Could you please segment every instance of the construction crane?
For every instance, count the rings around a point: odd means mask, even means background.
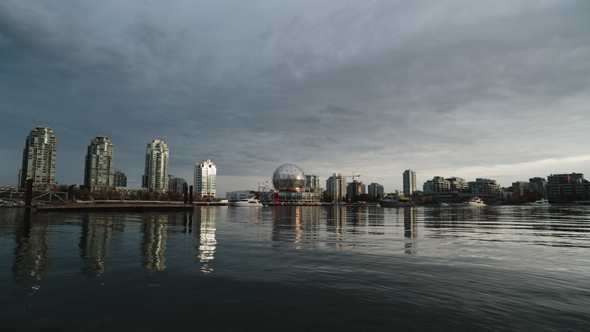
[[[353,171],[353,173],[352,176],[345,176],[347,177],[351,177],[353,182],[354,180],[355,177],[359,177],[362,175],[358,174],[360,175],[355,175]]]

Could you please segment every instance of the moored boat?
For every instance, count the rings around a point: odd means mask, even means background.
[[[260,207],[264,206],[260,203],[260,201],[254,198],[250,198],[246,199],[242,199],[233,203],[232,205],[238,207]]]
[[[528,203],[525,205],[530,206],[551,206],[547,199],[543,198],[541,199],[531,203]]]
[[[382,199],[378,200],[380,206],[383,207],[412,207],[415,205],[414,204],[410,199],[406,197],[389,196]]]
[[[481,197],[473,196],[475,197],[471,197],[467,202],[463,203],[459,203],[458,205],[467,206],[484,206],[486,205],[482,198]]]

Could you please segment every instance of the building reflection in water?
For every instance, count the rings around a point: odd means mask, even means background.
[[[326,229],[328,233],[328,239],[327,246],[338,247],[343,246],[342,242],[346,240],[347,226],[346,219],[347,221],[347,211],[345,207],[334,205],[327,207],[326,225]]]
[[[208,206],[202,206],[196,208],[193,221],[194,220],[198,226],[198,235],[199,239],[198,256],[200,262],[204,263],[200,271],[206,274],[210,273],[214,270],[209,267],[207,263],[212,260],[213,260],[217,242],[215,237],[216,225],[215,227],[216,207]]]
[[[368,222],[369,226],[374,227],[384,227],[385,223],[383,208],[374,206],[368,206],[367,209],[369,215],[368,218]],[[379,234],[383,234],[385,233],[381,233]]]
[[[80,255],[88,264],[82,268],[81,273],[85,275],[99,277],[106,273],[110,270],[106,263],[106,257],[108,256],[112,239],[115,233],[124,232],[124,218],[116,214],[89,214],[84,217],[81,226],[81,233],[79,245],[80,251]]]
[[[150,269],[153,272],[157,272],[165,269],[164,261],[165,262],[164,252],[166,248],[168,214],[153,213],[145,216],[142,220],[143,223],[141,227],[142,239],[141,244],[142,258],[141,265],[146,268]]]
[[[317,245],[319,237],[320,225],[320,208],[313,206],[275,206],[274,211],[274,216],[272,237],[273,241],[279,241],[293,243],[297,244],[296,249],[302,248],[298,244],[308,244]]]
[[[366,233],[365,229],[366,229],[368,217],[368,210],[366,206],[359,206],[355,207],[348,207],[345,209],[349,210],[348,217],[353,227],[349,232],[355,235],[365,235]]]
[[[24,212],[23,222],[15,229],[15,238],[16,246],[14,250],[15,256],[12,270],[14,279],[16,283],[26,283],[40,281],[46,277],[46,274],[50,267],[51,263],[49,255],[52,249],[49,243],[49,238],[50,228],[48,219],[37,220],[31,221],[31,216],[29,211]],[[32,286],[26,293],[31,294],[40,288],[40,283]]]
[[[413,207],[405,207],[399,209],[403,209],[404,219],[404,234],[405,238],[410,239],[414,239],[418,237],[417,222],[417,209]],[[418,252],[413,249],[417,249],[417,245],[415,241],[410,241],[405,243],[405,254],[415,254]]]

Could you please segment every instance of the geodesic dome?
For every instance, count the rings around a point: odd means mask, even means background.
[[[272,179],[274,188],[278,190],[287,190],[304,189],[306,182],[306,178],[304,173],[301,168],[296,165],[292,164],[286,164],[277,168],[274,173]]]

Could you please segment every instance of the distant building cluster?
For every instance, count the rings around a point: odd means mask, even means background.
[[[422,195],[447,196],[488,196],[500,199],[511,199],[524,197],[533,193],[537,193],[545,197],[554,197],[562,195],[586,195],[590,194],[590,183],[584,179],[584,175],[580,173],[573,173],[569,174],[550,174],[547,179],[539,177],[530,178],[529,181],[519,181],[513,182],[511,186],[506,188],[501,187],[495,180],[482,178],[478,178],[474,181],[466,182],[465,179],[458,177],[445,178],[437,175],[433,179],[424,181]],[[406,173],[403,174],[405,179]]]
[[[169,149],[161,138],[157,138],[147,145],[145,156],[144,173],[141,178],[142,188],[127,188],[127,177],[123,172],[114,170],[114,146],[107,136],[98,136],[91,140],[85,157],[84,172],[84,188],[93,193],[107,192],[112,190],[131,191],[147,190],[162,192],[166,190],[183,193],[183,187],[187,183],[184,179],[168,175]],[[49,191],[58,189],[55,180],[56,154],[56,135],[49,127],[39,126],[30,132],[26,140],[23,156],[22,168],[18,171],[18,186],[24,188],[27,180],[31,180],[33,191]],[[208,159],[195,164],[195,191],[196,197],[216,197],[216,166]]]

